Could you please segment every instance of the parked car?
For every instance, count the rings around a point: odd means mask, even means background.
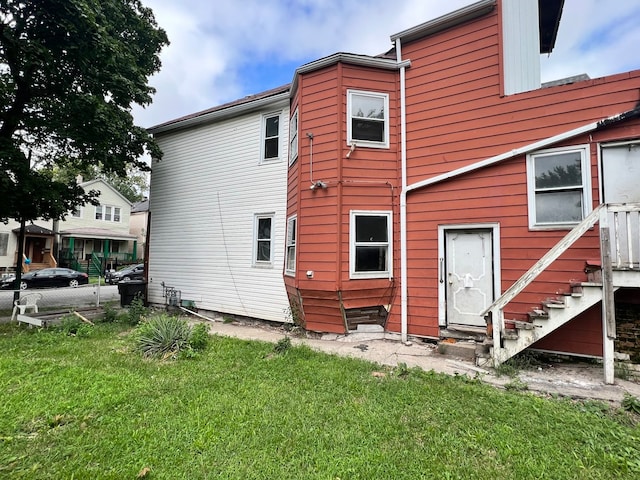
[[[20,285],[21,290],[29,288],[63,287],[67,286],[72,287],[88,284],[88,275],[85,273],[66,268],[47,268],[22,274]]]
[[[0,281],[0,289],[12,289],[14,288],[15,280],[16,279],[15,274],[8,274],[3,277]]]
[[[113,272],[107,272],[105,276],[105,283],[115,284],[122,281],[126,282],[132,280],[138,280],[143,279],[144,275],[144,264],[139,264],[135,265],[131,265],[124,267],[117,271]]]

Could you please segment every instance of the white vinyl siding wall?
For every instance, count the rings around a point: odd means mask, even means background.
[[[285,313],[288,306],[283,277],[286,227],[287,162],[289,109],[286,101],[246,115],[157,136],[158,142],[164,153],[163,160],[153,162],[150,192],[149,301],[155,304],[164,304],[161,282],[180,290],[182,299],[194,301],[199,309],[283,322],[287,321]],[[267,268],[253,265],[255,216],[265,212],[273,212],[272,236],[273,240],[272,264]],[[281,109],[280,161],[261,162],[263,115]]]
[[[538,0],[502,0],[502,18],[503,72],[504,94],[510,95],[537,89],[541,87],[540,58],[540,40],[538,20],[539,11]]]

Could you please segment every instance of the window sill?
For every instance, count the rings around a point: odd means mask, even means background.
[[[360,273],[356,273],[352,272],[350,275],[350,280],[357,280],[380,279],[390,279],[390,275],[389,272],[382,272]]]
[[[261,269],[273,269],[273,264],[269,263],[263,263],[265,264],[259,263],[261,264],[255,263],[251,266],[254,268]]]
[[[347,142],[347,146],[350,147],[355,144],[355,151],[359,148],[370,148],[385,149],[389,149],[390,147],[388,142],[377,142],[360,140],[352,140]]]
[[[577,226],[580,222],[571,223],[552,225],[539,225],[529,226],[529,231],[543,231],[566,230],[571,230]]]

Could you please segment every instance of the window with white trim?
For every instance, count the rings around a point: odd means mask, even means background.
[[[392,240],[392,213],[388,211],[351,211],[350,220],[350,278],[383,278],[391,276],[392,268],[392,254],[391,250]]]
[[[255,216],[254,235],[254,249],[253,264],[257,266],[271,266],[273,257],[273,214],[260,214]]]
[[[262,153],[261,160],[264,161],[278,160],[280,157],[280,126],[281,122],[280,117],[280,113],[273,113],[262,116]]]
[[[381,93],[347,90],[347,144],[378,148],[389,148],[389,95]]]
[[[296,109],[294,113],[291,117],[289,125],[289,165],[293,164],[298,156],[298,109]]]
[[[592,209],[589,152],[589,146],[582,146],[569,148],[559,148],[536,152],[527,156],[528,206],[530,228],[564,228],[571,227],[583,220]]]
[[[120,207],[111,206],[107,205],[99,205],[95,207],[95,219],[104,221],[109,222],[114,222],[119,223],[121,220],[121,211]]]
[[[78,206],[71,212],[71,216],[75,218],[81,218],[82,216],[82,207]]]
[[[287,224],[286,250],[285,267],[285,274],[290,275],[294,275],[296,270],[296,248],[297,226],[297,216],[293,216],[288,219]]]

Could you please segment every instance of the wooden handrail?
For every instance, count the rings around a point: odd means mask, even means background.
[[[577,225],[537,262],[483,312],[482,311],[481,316],[485,316],[491,311],[497,309],[502,309],[520,293],[554,261],[578,240],[581,236],[598,222],[601,210],[606,206],[602,204],[595,209],[581,222]]]

